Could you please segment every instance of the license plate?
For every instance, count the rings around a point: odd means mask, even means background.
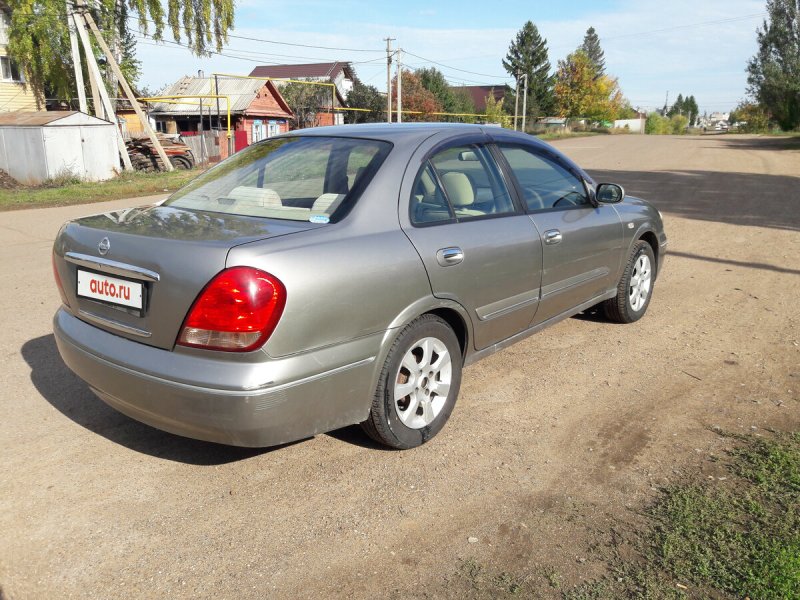
[[[77,292],[78,296],[102,301],[117,305],[135,308],[141,310],[143,305],[143,283],[108,276],[79,269],[77,273],[78,277]]]

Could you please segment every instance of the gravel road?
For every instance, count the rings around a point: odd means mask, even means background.
[[[538,574],[552,568],[567,586],[604,573],[605,566],[595,549],[606,541],[610,526],[653,498],[658,488],[693,468],[714,469],[706,459],[728,443],[713,430],[759,433],[768,428],[798,429],[800,414],[800,148],[782,139],[747,136],[661,137],[623,135],[570,139],[555,144],[600,180],[621,183],[629,193],[651,199],[664,214],[671,251],[646,318],[629,326],[610,324],[591,314],[569,319],[466,370],[460,400],[446,429],[430,444],[399,453],[376,448],[354,427],[275,449],[244,450],[183,439],[134,422],[104,405],[60,362],[51,331],[51,318],[59,303],[49,264],[52,240],[64,219],[128,205],[122,202],[0,213],[0,235],[4,258],[0,265],[0,408],[3,423],[0,433],[0,598],[163,598],[458,597],[470,591],[458,569],[466,560],[494,569]],[[542,577],[542,595],[557,594]]]

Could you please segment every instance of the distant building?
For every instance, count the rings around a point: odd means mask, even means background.
[[[43,107],[39,99],[25,83],[24,76],[18,66],[8,52],[8,34],[11,18],[11,10],[5,2],[0,2],[0,112],[25,110],[26,111],[33,111]]]
[[[490,95],[494,96],[495,101],[502,102],[505,96],[505,85],[500,85],[496,86],[454,86],[451,88],[455,91],[467,92],[475,107],[477,113],[483,113],[486,109],[486,100]]]
[[[289,121],[293,114],[277,87],[266,79],[252,79],[219,77],[217,81],[212,77],[194,77],[184,76],[159,96],[193,96],[214,95],[227,96],[230,101],[231,127],[235,140],[234,152],[239,150],[257,141],[289,131]],[[184,104],[180,99],[151,103],[148,113],[155,120],[158,130],[167,133],[179,133],[186,138],[201,132],[213,131],[220,158],[224,159],[228,154],[225,134],[227,127],[227,103],[225,99],[215,99],[187,98]],[[210,156],[216,156],[215,152],[209,150]]]
[[[294,64],[288,65],[264,65],[255,67],[249,75],[253,77],[261,77],[272,80],[276,86],[282,87],[288,83],[286,80],[318,81],[324,83],[333,83],[335,94],[332,94],[333,108],[347,106],[347,98],[356,80],[356,76],[352,66],[349,62],[334,61],[326,63]],[[344,115],[341,111],[325,110],[326,106],[322,107],[318,115],[320,125],[344,124]]]

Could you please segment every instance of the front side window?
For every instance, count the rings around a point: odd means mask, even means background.
[[[272,139],[252,146],[238,153],[204,174],[174,194],[164,205],[213,212],[326,223],[331,219],[338,208],[355,199],[354,192],[370,180],[391,149],[391,143],[372,140],[310,136],[298,137]]]
[[[582,181],[563,166],[543,155],[521,147],[499,145],[500,149],[522,188],[523,199],[530,211],[564,208],[590,206],[591,204],[585,187]]]
[[[474,145],[463,145],[445,149],[432,156],[419,172],[412,191],[411,221],[418,225],[455,219],[459,221],[515,213],[515,208],[496,163],[486,147]]]

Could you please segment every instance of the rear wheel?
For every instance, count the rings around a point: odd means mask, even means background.
[[[641,318],[647,310],[652,294],[654,279],[655,258],[651,246],[645,241],[639,240],[634,245],[623,275],[618,285],[616,296],[603,302],[604,313],[610,320],[621,323],[632,323]]]
[[[421,445],[437,434],[443,427],[451,414],[460,388],[462,364],[460,348],[457,338],[447,323],[433,315],[423,315],[403,329],[393,344],[382,370],[368,419],[361,425],[367,434],[378,442],[397,449],[406,449]]]

